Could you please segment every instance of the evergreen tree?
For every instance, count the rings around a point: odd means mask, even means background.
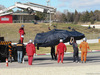
[[[71,22],[71,20],[72,14],[69,12],[67,12],[67,22]]]
[[[46,14],[41,12],[36,12],[37,17],[38,15],[38,20],[45,20],[46,16]]]
[[[62,18],[61,21],[64,22],[66,22],[67,21],[66,16],[63,12],[62,14]]]
[[[88,11],[86,11],[85,16],[86,21],[84,22],[89,22],[90,20],[90,16]]]
[[[86,22],[85,14],[81,14],[80,19],[81,22]]]
[[[75,24],[77,24],[79,20],[79,16],[80,17],[77,11],[78,10],[75,10],[74,21]]]
[[[90,15],[90,20],[91,24],[94,24],[95,19],[94,14],[91,10]]]

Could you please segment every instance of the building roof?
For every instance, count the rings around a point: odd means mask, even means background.
[[[35,15],[35,13],[30,13],[32,14],[26,13],[12,13],[12,15]]]

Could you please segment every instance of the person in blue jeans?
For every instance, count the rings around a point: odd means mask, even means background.
[[[17,54],[18,58],[17,56],[18,60],[18,63],[22,63],[23,55],[24,48],[24,44],[20,42],[22,41],[20,39],[18,44],[17,42]]]

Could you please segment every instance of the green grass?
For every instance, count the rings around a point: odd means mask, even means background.
[[[45,32],[49,31],[48,28],[49,24],[47,23],[40,23],[35,25],[32,23],[10,23],[12,24],[0,24],[0,35],[1,37],[5,37],[6,42],[7,41],[18,42],[18,41],[20,37],[19,36],[19,32],[18,34],[19,29],[21,26],[23,24],[25,25],[25,32],[26,34],[24,38],[24,42],[27,42],[31,39],[35,40],[34,39],[37,33]],[[62,29],[72,31],[68,29],[69,25],[72,29],[73,28],[78,31],[85,34],[85,36],[89,39],[94,39],[98,38],[100,34],[100,30],[98,29],[92,29],[94,28],[88,29],[87,27],[83,27],[80,25],[71,24],[61,23],[52,23],[54,24],[49,28],[54,29],[54,27],[52,26],[56,24],[57,25],[57,29]],[[47,48],[40,47],[40,50],[37,50],[37,54],[48,53],[50,53],[50,47],[45,47]],[[89,44],[90,46],[90,50],[99,50],[100,48],[100,44],[98,43],[96,44]],[[73,50],[72,46],[68,45],[67,46],[67,50],[68,52],[72,52]]]
[[[64,24],[58,23],[57,26],[58,29],[63,29],[71,31],[71,30],[68,29],[68,27],[74,28],[76,30],[84,34],[85,34],[85,36],[89,39],[97,39],[100,35],[100,29],[93,29],[95,28],[88,29],[88,27],[84,27],[80,25],[71,24],[67,24],[63,23]]]
[[[33,39],[33,41],[37,33],[45,32],[49,31],[48,28],[49,24],[47,23],[40,23],[35,25],[32,23],[12,23],[10,24],[0,24],[0,35],[1,37],[5,37],[5,40],[8,41],[17,42],[19,39],[19,35],[18,31],[22,24],[26,25],[25,26],[25,30],[26,36],[25,34],[24,42],[28,42],[29,39]],[[76,30],[85,34],[85,36],[89,39],[95,39],[99,37],[100,33],[99,34],[100,30],[98,29],[92,29],[94,28],[88,29],[87,27],[83,27],[80,25],[71,24],[61,23],[52,23],[54,24],[49,28],[54,29],[53,25],[55,24],[57,25],[57,29],[62,29],[72,31],[67,28],[69,27],[74,28]]]

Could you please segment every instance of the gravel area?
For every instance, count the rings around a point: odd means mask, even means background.
[[[90,65],[92,66],[77,66],[71,67],[73,66],[69,67],[70,66],[66,67],[34,67],[20,68],[14,68],[12,69],[10,68],[11,69],[7,68],[0,69],[0,75],[100,75],[100,65],[92,65],[94,66]]]

